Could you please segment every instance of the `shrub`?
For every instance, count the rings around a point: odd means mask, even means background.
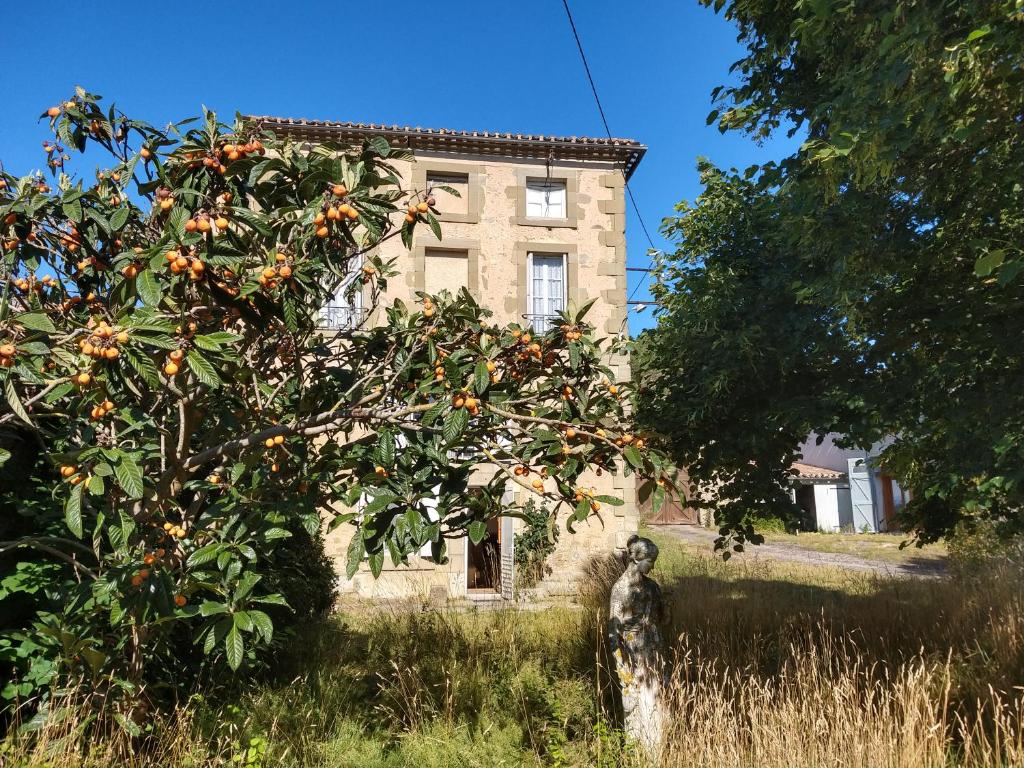
[[[551,573],[550,567],[546,565],[546,560],[555,550],[560,530],[554,525],[550,513],[536,505],[531,498],[522,510],[523,529],[515,535],[514,550],[517,588],[533,588],[547,575]]]

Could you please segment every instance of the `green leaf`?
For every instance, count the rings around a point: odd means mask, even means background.
[[[121,487],[130,499],[138,499],[142,497],[143,491],[143,477],[141,469],[134,459],[126,454],[122,454],[120,460],[114,467],[114,472]]]
[[[396,447],[395,436],[390,430],[382,430],[379,435],[374,454],[374,458],[378,465],[389,469],[393,467],[395,459]]]
[[[234,598],[235,602],[244,600],[252,591],[262,578],[262,576],[248,570],[240,579],[234,593]]]
[[[485,392],[490,383],[490,374],[487,368],[486,361],[478,361],[474,368],[473,384],[475,393],[479,395]]]
[[[978,258],[975,264],[975,274],[979,277],[984,277],[989,275],[998,267],[1002,264],[1005,258],[1005,249],[996,249]]]
[[[143,269],[136,278],[136,288],[140,298],[146,306],[157,307],[162,299],[162,293],[159,285],[152,271],[148,269]]]
[[[382,571],[384,559],[383,553],[376,553],[369,555],[368,562],[371,572],[374,578],[378,578]]]
[[[990,26],[986,25],[986,26],[973,30],[967,37],[965,42],[970,42],[990,34],[992,30]]]
[[[656,485],[651,497],[652,501],[651,514],[653,516],[659,512],[666,498],[666,493],[664,488],[660,485]]]
[[[189,367],[200,382],[212,388],[217,388],[221,386],[222,382],[216,370],[210,362],[193,350],[187,357],[187,362]]]
[[[123,228],[127,221],[130,212],[127,207],[120,207],[110,216],[110,225],[113,231],[119,230]]]
[[[236,625],[233,625],[225,637],[225,648],[229,667],[233,670],[237,670],[240,666],[242,662],[244,654],[244,643],[241,633]]]
[[[273,634],[273,624],[271,618],[264,612],[256,609],[252,609],[247,612],[257,632],[263,636],[264,640],[269,642],[272,638]]]
[[[20,419],[30,426],[34,426],[15,389],[13,379],[9,377],[5,382],[5,393],[8,404],[15,415]]]
[[[442,433],[444,438],[447,443],[452,443],[462,434],[469,422],[469,416],[468,411],[464,408],[452,409],[452,411],[445,420],[442,429]]]
[[[15,323],[29,329],[41,331],[47,333],[56,333],[56,328],[48,316],[40,312],[33,312],[14,315],[13,320]]]
[[[226,605],[208,600],[204,600],[200,607],[200,615],[204,617],[228,613],[229,609]]]
[[[440,241],[442,237],[440,224],[435,216],[430,213],[424,214],[423,213],[431,230],[436,238]]]
[[[193,567],[199,566],[212,561],[216,558],[223,545],[219,542],[214,542],[201,547],[190,554],[186,562],[188,566]]]
[[[146,384],[152,389],[156,389],[160,387],[159,375],[156,367],[149,357],[129,348],[124,350],[124,355],[130,364],[136,371]]]
[[[74,486],[65,505],[65,521],[68,528],[76,537],[81,538],[83,534],[82,511],[82,500],[84,489],[83,483]]]
[[[570,368],[575,371],[579,369],[581,357],[580,356],[580,348],[579,344],[573,341],[568,344],[568,348],[570,361]]]
[[[630,465],[637,469],[643,469],[644,465],[644,461],[642,456],[638,450],[634,446],[630,445],[623,450],[623,454]]]
[[[577,504],[574,511],[573,518],[578,521],[582,521],[586,519],[590,512],[590,500],[585,498],[580,501]]]
[[[209,334],[199,334],[193,337],[193,341],[198,348],[210,351],[220,351],[224,344],[234,343],[242,339],[235,334],[224,332],[217,332]]]
[[[83,210],[81,202],[77,199],[76,199],[65,202],[62,206],[63,214],[77,224],[80,224],[83,220]]]
[[[363,511],[365,515],[371,515],[393,504],[398,500],[398,496],[389,492],[383,492],[374,496],[373,500],[364,507]]]
[[[105,484],[103,478],[97,475],[91,475],[83,484],[90,494],[94,496],[102,496],[105,491]]]
[[[483,541],[487,534],[487,525],[484,521],[475,520],[467,527],[467,532],[471,542],[475,545],[479,544]]]
[[[347,555],[346,572],[347,578],[351,579],[358,570],[362,561],[365,551],[365,545],[362,537],[359,531],[356,531],[347,549]]]
[[[622,506],[625,502],[620,498],[615,496],[605,495],[598,495],[593,498],[600,502],[608,504],[612,506]]]

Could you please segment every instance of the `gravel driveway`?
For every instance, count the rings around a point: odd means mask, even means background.
[[[761,557],[779,561],[815,566],[834,567],[852,571],[869,572],[884,576],[915,577],[938,577],[947,573],[944,565],[933,563],[915,563],[897,564],[841,553],[820,552],[784,543],[766,543],[759,545],[748,545],[746,553],[740,556],[755,559]],[[715,540],[718,536],[717,532],[692,525],[657,525],[655,530],[674,536],[686,542],[711,552]]]

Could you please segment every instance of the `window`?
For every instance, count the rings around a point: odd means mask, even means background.
[[[526,187],[526,217],[533,218],[566,219],[566,184],[564,180],[548,180],[528,179]]]
[[[320,311],[319,327],[335,330],[345,330],[357,327],[363,320],[362,296],[361,285],[357,280],[361,275],[361,264],[352,264],[352,268],[337,290],[334,296]]]
[[[463,288],[469,288],[469,254],[467,250],[457,250],[434,248],[426,248],[424,254],[424,290],[431,295],[435,295],[445,289],[455,295]]]
[[[438,511],[438,497],[440,493],[440,484],[432,488],[433,496],[420,499],[419,504],[422,510],[426,511],[428,520],[432,523],[440,521],[440,515]],[[418,555],[422,558],[432,560],[432,542],[426,542],[419,550]]]
[[[485,173],[485,166],[460,162],[443,162],[438,160],[417,158],[412,167],[411,181],[413,189],[422,191],[432,187],[436,203],[437,217],[441,222],[479,223],[482,208]],[[446,187],[456,191],[457,195],[440,188]]]
[[[564,310],[566,301],[566,254],[551,254],[529,253],[528,274],[527,320],[538,333],[546,332],[557,318],[557,313]]]
[[[469,212],[469,202],[470,194],[468,173],[440,172],[427,171],[426,176],[426,186],[433,189],[432,193],[435,198],[438,210],[443,215],[467,216]],[[457,196],[443,189],[438,187],[449,187],[457,192]]]

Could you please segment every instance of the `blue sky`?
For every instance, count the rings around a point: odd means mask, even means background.
[[[76,83],[116,101],[125,112],[158,124],[196,114],[203,103],[229,117],[232,112],[457,128],[574,135],[603,135],[602,126],[560,0],[525,0],[516,4],[455,0],[342,3],[255,0],[222,6],[114,1],[9,0],[5,3],[4,44],[0,49],[0,105],[0,158],[10,172],[23,173],[42,165],[45,126],[35,116],[70,93]],[[728,79],[728,66],[742,54],[731,25],[693,0],[649,0],[632,4],[607,0],[569,0],[613,134],[643,141],[650,149],[630,183],[657,247],[668,247],[656,231],[675,203],[700,193],[694,161],[701,154],[720,165],[741,167],[788,153],[797,142],[781,138],[761,147],[740,135],[723,136],[705,123],[712,88]],[[647,266],[647,243],[631,210],[627,219],[629,266]],[[630,315],[633,333],[651,323],[649,311]],[[631,272],[630,291],[643,276]],[[634,298],[647,297],[642,286]]]

